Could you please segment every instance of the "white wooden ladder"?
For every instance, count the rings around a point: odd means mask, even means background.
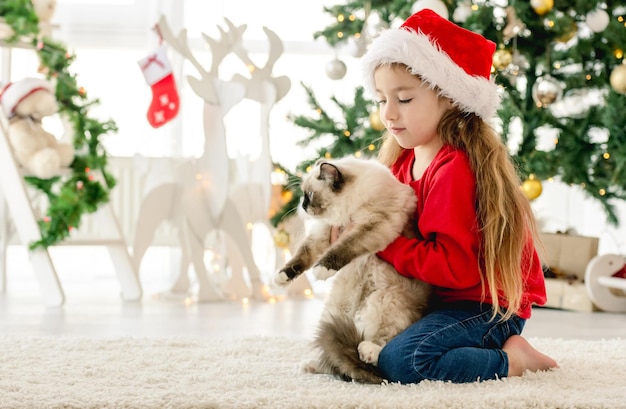
[[[31,243],[40,240],[42,236],[37,221],[37,212],[29,195],[29,190],[24,181],[24,176],[13,155],[8,138],[8,122],[4,115],[0,113],[0,258],[0,291],[6,291],[7,248],[10,237],[9,215],[22,244],[27,246]],[[139,277],[128,251],[127,245],[116,216],[109,202],[100,207],[95,214],[104,233],[113,239],[72,239],[59,244],[78,246],[105,246],[112,261],[121,289],[121,295],[124,300],[134,301],[141,299],[142,293]],[[65,302],[65,296],[51,257],[47,249],[37,248],[28,252],[42,294],[47,305],[60,306]]]

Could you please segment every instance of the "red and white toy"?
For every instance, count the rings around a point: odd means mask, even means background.
[[[38,78],[25,78],[18,81],[7,84],[0,94],[0,105],[5,115],[9,120],[8,138],[16,160],[29,174],[42,179],[48,179],[58,174],[61,169],[70,165],[74,158],[74,149],[70,143],[61,143],[55,136],[44,129],[42,125],[42,118],[58,113],[58,106],[52,85],[48,81]]]
[[[589,263],[586,269],[585,280],[585,285],[590,298],[597,307],[604,311],[611,312],[626,312],[626,259],[624,256],[615,254],[607,254],[594,257]]]

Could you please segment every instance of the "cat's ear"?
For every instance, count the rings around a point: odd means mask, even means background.
[[[343,183],[343,177],[341,173],[338,168],[334,165],[328,162],[320,163],[320,174],[319,179],[326,181],[330,185],[336,190],[340,188]]]

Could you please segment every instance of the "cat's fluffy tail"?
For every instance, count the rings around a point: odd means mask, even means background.
[[[330,321],[324,320],[320,323],[314,345],[320,352],[319,363],[320,367],[318,369],[322,372],[334,375],[346,381],[355,381],[363,383],[381,384],[384,380],[378,367],[364,362],[359,358],[358,345],[364,338],[358,331],[353,321],[344,315],[336,316],[330,316]]]

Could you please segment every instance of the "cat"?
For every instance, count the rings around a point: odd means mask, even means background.
[[[396,179],[388,168],[376,160],[346,157],[333,160],[318,160],[310,172],[302,178],[301,185],[303,194],[299,214],[308,216],[313,224],[292,257],[273,278],[276,284],[284,286],[312,267],[311,272],[317,279],[323,280],[335,276],[322,312],[317,333],[313,342],[313,350],[318,356],[303,366],[305,372],[330,374],[343,379],[366,383],[382,383],[384,379],[377,366],[379,352],[390,339],[422,317],[427,308],[431,292],[430,286],[422,281],[402,276],[390,265],[376,256],[376,252],[380,251],[401,234],[414,237],[412,223],[417,200],[412,188]],[[331,226],[337,226],[344,231],[331,245]]]

